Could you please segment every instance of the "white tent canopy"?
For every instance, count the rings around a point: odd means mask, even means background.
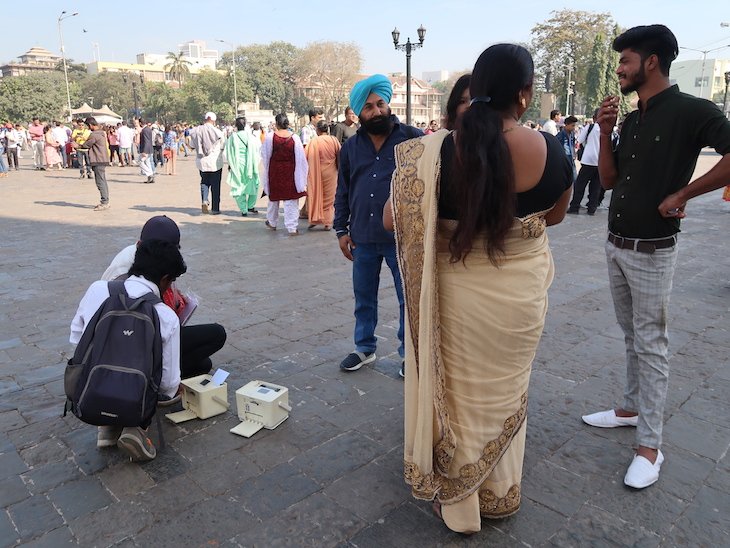
[[[105,104],[99,109],[94,109],[86,103],[84,103],[77,109],[71,109],[72,116],[77,117],[85,117],[92,116],[101,124],[115,124],[122,121],[122,117],[115,113]]]

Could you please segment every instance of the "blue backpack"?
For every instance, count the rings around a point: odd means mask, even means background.
[[[85,329],[73,357],[68,363],[65,373],[64,382],[67,401],[64,410],[64,417],[69,409],[83,422],[94,425],[127,426],[139,426],[149,422],[155,413],[162,374],[162,344],[157,313],[153,305],[162,301],[151,292],[134,299],[129,297],[122,281],[108,282],[110,296],[102,304]]]

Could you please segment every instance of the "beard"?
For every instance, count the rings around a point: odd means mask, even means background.
[[[646,75],[644,67],[642,63],[639,70],[634,74],[630,76],[626,75],[625,77],[626,83],[620,88],[623,95],[627,95],[633,92],[638,90],[646,81]]]
[[[394,124],[390,117],[390,110],[388,115],[384,115],[376,116],[367,120],[360,119],[361,124],[369,134],[376,135],[384,135],[388,134],[392,131]]]

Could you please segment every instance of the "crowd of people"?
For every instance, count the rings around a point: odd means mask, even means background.
[[[661,450],[663,414],[669,372],[667,310],[678,251],[680,222],[690,199],[724,186],[730,178],[730,123],[714,104],[682,93],[669,81],[669,69],[679,50],[674,34],[662,24],[631,28],[613,40],[613,49],[621,55],[616,74],[623,94],[637,92],[640,106],[618,124],[618,97],[607,97],[575,139],[577,118],[554,112],[539,133],[520,121],[533,97],[534,67],[530,52],[520,45],[498,44],[483,51],[470,74],[459,78],[449,98],[443,129],[407,126],[391,113],[392,86],[387,76],[375,74],[354,84],[344,128],[332,133],[315,108],[299,134],[293,132],[286,114],[277,114],[273,131],[258,133],[240,116],[227,139],[212,112],[188,134],[201,179],[202,213],[219,214],[222,171],[225,157],[229,167],[227,182],[243,216],[253,214],[261,186],[269,198],[265,226],[276,231],[282,202],[287,233],[298,234],[299,200],[305,196],[310,227],[334,228],[341,254],[352,263],[354,310],[353,350],[339,363],[342,371],[354,372],[376,360],[379,284],[383,260],[391,272],[399,308],[400,375],[405,378],[405,478],[415,498],[433,501],[433,510],[451,530],[467,534],[480,531],[482,518],[499,519],[519,511],[530,373],[548,309],[547,293],[555,274],[547,229],[579,210],[585,188],[589,187],[588,212],[594,213],[601,193],[596,184],[612,191],[605,248],[609,283],[618,323],[625,335],[627,383],[622,406],[582,416],[584,423],[599,428],[636,427],[636,448],[623,480],[628,487],[641,490],[657,482],[664,457]],[[185,270],[179,251],[179,232],[166,221],[156,221],[159,245],[142,241],[125,255],[130,296],[148,289],[160,297]],[[154,458],[154,447],[145,433],[147,421],[99,433],[99,443],[117,444],[137,461]],[[78,342],[90,317],[110,293],[104,286],[89,288],[72,327],[72,342]],[[166,339],[165,396],[173,396],[182,371],[179,340],[173,335]],[[723,157],[712,169],[689,184],[700,149],[709,144]],[[143,136],[139,162],[154,162],[154,138]],[[100,130],[87,118],[92,134],[74,147],[82,150]],[[585,159],[580,175],[576,173],[576,155]],[[140,122],[141,133],[151,135],[151,125]],[[89,151],[91,168],[99,165]],[[173,329],[176,319],[166,311]]]

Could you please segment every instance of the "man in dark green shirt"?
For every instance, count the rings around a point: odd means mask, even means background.
[[[618,322],[625,335],[627,355],[627,382],[623,406],[585,416],[583,420],[594,427],[636,426],[638,449],[624,478],[625,485],[640,489],[657,482],[664,457],[661,451],[663,415],[669,369],[667,323],[669,299],[677,256],[677,232],[688,200],[726,185],[730,177],[730,123],[713,103],[680,92],[669,80],[669,69],[678,52],[678,44],[672,32],[662,24],[632,28],[616,38],[612,48],[621,55],[617,72],[622,93],[638,92],[640,107],[625,118],[617,151],[612,152],[611,135],[617,120],[618,97],[608,97],[603,101],[598,117],[600,136],[599,172],[602,186],[612,190],[606,250],[610,285]],[[700,151],[704,146],[711,146],[724,157],[708,172],[690,183]]]

